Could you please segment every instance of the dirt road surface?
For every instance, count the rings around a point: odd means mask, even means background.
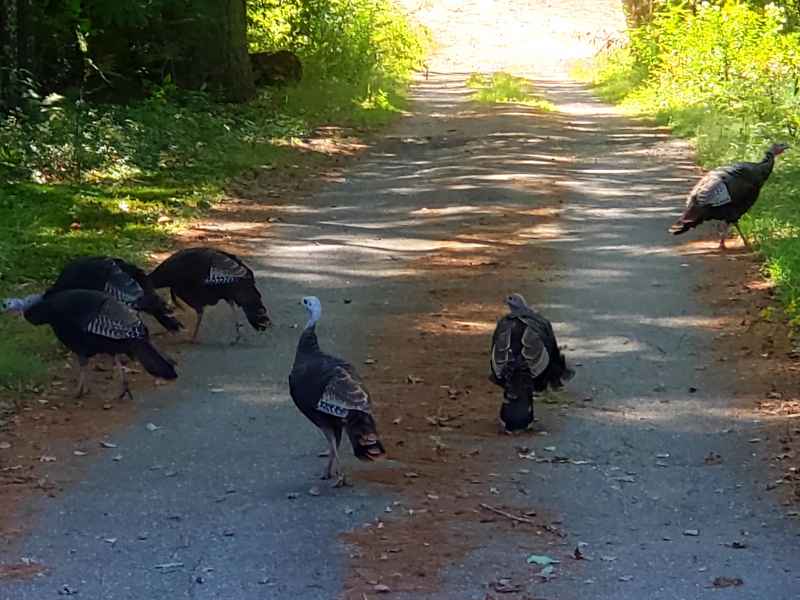
[[[253,266],[277,324],[271,332],[231,348],[225,307],[210,313],[202,345],[182,351],[179,383],[138,395],[136,418],[108,434],[117,448],[89,453],[77,482],[56,498],[36,501],[28,534],[1,549],[3,564],[33,565],[40,575],[0,581],[2,600],[40,600],[60,595],[104,599],[312,599],[392,597],[414,599],[694,599],[702,597],[795,600],[800,589],[797,524],[765,489],[769,476],[763,462],[765,423],[739,395],[746,374],[719,360],[716,316],[695,291],[709,276],[706,257],[676,244],[665,233],[697,171],[687,147],[647,123],[621,116],[567,78],[567,61],[587,54],[624,21],[616,1],[408,2],[440,43],[428,75],[414,86],[412,111],[350,166],[310,197],[272,197],[268,178],[239,185],[243,196],[259,201],[252,215],[273,216],[272,224],[246,230],[234,240]],[[324,301],[319,335],[325,348],[352,359],[370,384],[391,461],[367,466],[345,459],[356,486],[334,490],[315,479],[324,465],[322,439],[290,403],[286,381],[304,316],[297,300],[310,292]],[[512,437],[495,433],[499,391],[486,381],[488,339],[508,291],[519,291],[550,318],[579,374],[566,391],[538,404],[536,432]],[[498,69],[529,77],[556,108],[552,113],[517,105],[479,106],[469,101],[468,74]],[[529,555],[546,555],[558,561],[551,569],[527,563]],[[56,447],[48,452],[69,461],[73,448]]]

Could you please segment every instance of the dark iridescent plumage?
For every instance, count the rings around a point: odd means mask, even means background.
[[[292,370],[289,377],[290,391],[293,401],[302,413],[322,431],[329,445],[330,457],[324,478],[332,478],[338,472],[338,450],[343,430],[347,432],[356,457],[362,460],[375,460],[384,456],[385,450],[378,436],[374,419],[371,413],[370,397],[361,379],[351,364],[344,360],[320,351],[315,329],[321,310],[318,299],[309,296],[302,300],[312,317],[300,337]]]
[[[197,322],[193,335],[193,340],[197,338],[205,307],[215,305],[221,300],[226,301],[235,312],[234,305],[241,307],[253,328],[257,330],[265,330],[271,323],[267,310],[262,301],[261,295],[256,286],[253,272],[235,255],[210,248],[201,247],[185,249],[177,252],[160,264],[149,276],[150,280],[156,288],[169,288],[174,302],[179,298],[197,312]],[[240,337],[240,325],[236,318],[236,342]]]
[[[499,418],[508,432],[527,428],[534,419],[533,394],[544,391],[547,387],[560,388],[565,380],[571,379],[575,372],[567,367],[565,358],[561,353],[550,322],[541,315],[530,308],[520,294],[512,294],[505,300],[511,311],[499,320],[492,338],[490,365],[490,379],[505,390]]]
[[[166,358],[150,343],[148,330],[135,311],[117,300],[101,292],[90,290],[66,290],[48,294],[26,308],[23,313],[26,320],[35,325],[49,324],[57,338],[71,351],[77,355],[81,370],[77,393],[79,397],[86,392],[85,369],[90,357],[99,354],[107,354],[113,356],[121,374],[122,386],[120,397],[130,394],[124,370],[116,357],[122,354],[137,359],[151,375],[165,379],[174,379],[178,376],[172,362]]]
[[[679,235],[709,220],[723,221],[725,225],[720,240],[720,247],[725,248],[725,238],[729,224],[735,226],[745,244],[750,246],[738,226],[739,219],[751,208],[758,198],[762,187],[772,173],[776,156],[782,153],[789,147],[785,144],[773,144],[759,163],[743,162],[715,169],[707,173],[694,187],[689,195],[684,212],[681,216],[670,228],[671,233]]]
[[[85,289],[103,292],[135,309],[152,315],[164,327],[170,331],[179,331],[183,325],[172,316],[168,305],[158,294],[144,271],[129,262],[116,258],[100,256],[79,258],[68,263],[63,269],[55,283],[47,290],[46,295],[74,289]]]

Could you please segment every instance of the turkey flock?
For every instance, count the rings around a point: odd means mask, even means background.
[[[76,356],[80,369],[75,396],[87,394],[87,364],[98,353],[112,356],[120,377],[119,399],[132,397],[121,356],[138,361],[151,376],[169,381],[178,377],[176,362],[153,345],[141,312],[151,316],[168,332],[178,332],[184,327],[172,310],[184,303],[196,313],[196,323],[190,339],[196,343],[206,308],[225,300],[232,312],[234,326],[233,345],[241,340],[240,310],[255,331],[264,331],[273,323],[255,283],[254,273],[239,257],[207,246],[180,250],[166,259],[149,274],[123,259],[108,257],[81,257],[67,264],[51,287],[39,294],[3,300],[1,311],[20,314],[33,325],[49,324],[57,338]],[[339,462],[339,445],[346,432],[356,458],[372,462],[387,454],[378,434],[368,390],[352,363],[321,350],[315,329],[323,312],[319,298],[308,295],[301,300],[309,319],[299,338],[289,380],[289,392],[298,410],[322,432],[328,444],[328,463],[322,478],[335,480],[337,486],[347,482]],[[489,349],[489,380],[503,389],[499,418],[503,433],[512,433],[529,429],[534,420],[534,398],[549,389],[559,389],[575,375],[561,352],[551,322],[529,305],[521,294],[514,292],[504,299],[509,312],[497,321]],[[788,144],[773,143],[759,163],[744,162],[711,170],[691,189],[683,215],[669,229],[677,236],[709,220],[722,221],[720,248],[724,249],[728,229],[732,224],[750,247],[737,222],[753,205],[773,169],[776,157],[788,148]],[[173,307],[156,291],[168,287]]]

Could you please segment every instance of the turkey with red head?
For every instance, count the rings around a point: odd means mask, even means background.
[[[730,224],[736,228],[746,247],[750,248],[748,241],[739,228],[738,220],[755,204],[761,189],[771,174],[775,163],[775,158],[789,148],[788,144],[776,143],[771,145],[760,162],[742,162],[727,166],[720,167],[709,172],[695,185],[689,195],[684,212],[681,216],[670,228],[671,233],[679,235],[709,220],[722,221],[719,249],[725,249],[725,242]]]

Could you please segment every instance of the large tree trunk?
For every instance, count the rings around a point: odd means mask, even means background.
[[[245,101],[255,96],[255,87],[248,53],[246,7],[246,0],[190,0],[188,13],[194,17],[186,21],[181,33],[184,49],[184,58],[178,66],[177,77],[180,85],[195,89],[206,87],[232,101]]]
[[[17,0],[3,0],[0,15],[0,44],[2,44],[2,64],[0,64],[0,108],[10,108],[18,105],[19,100],[18,77],[19,73],[18,54],[18,36],[19,20]]]

